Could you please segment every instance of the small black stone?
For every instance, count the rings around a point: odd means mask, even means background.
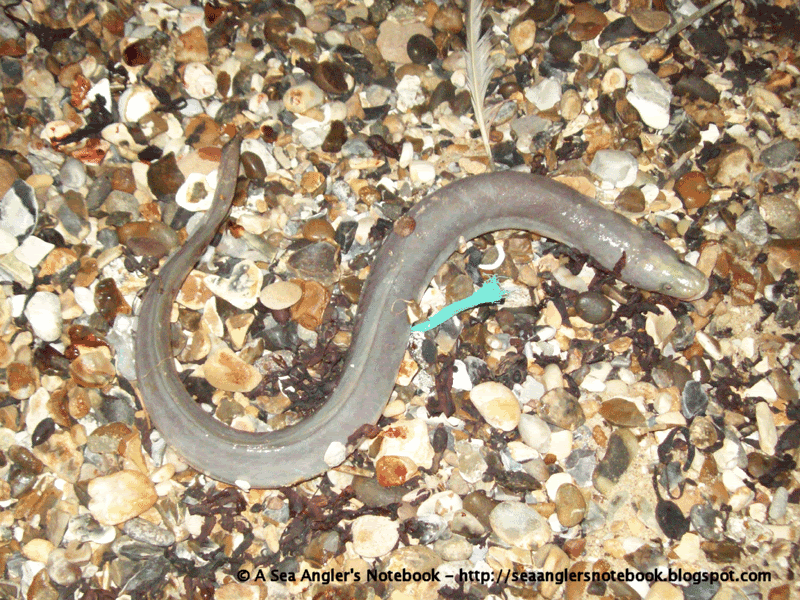
[[[407,52],[413,63],[423,65],[427,65],[437,58],[438,50],[434,42],[426,36],[421,34],[415,34],[407,41]]]

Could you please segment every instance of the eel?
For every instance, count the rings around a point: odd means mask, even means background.
[[[241,132],[223,148],[214,200],[201,227],[163,265],[145,293],[139,313],[135,344],[136,372],[141,398],[158,432],[191,466],[215,479],[243,487],[274,488],[313,478],[332,467],[324,459],[329,447],[348,452],[347,438],[362,425],[376,423],[389,400],[410,333],[406,304],[418,300],[441,264],[455,251],[461,241],[502,229],[528,230],[575,247],[631,285],[686,300],[704,297],[709,283],[699,269],[682,262],[668,245],[622,216],[605,209],[569,187],[540,176],[509,171],[469,177],[440,188],[412,207],[406,216],[415,227],[390,233],[378,252],[359,300],[352,341],[338,385],[326,403],[311,417],[279,431],[257,433],[234,430],[205,412],[190,396],[177,375],[170,338],[170,313],[181,284],[211,241],[230,209],[239,169]]]

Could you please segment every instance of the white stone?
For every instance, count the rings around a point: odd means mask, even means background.
[[[518,428],[521,438],[525,444],[541,453],[546,453],[549,449],[551,441],[551,434],[550,429],[546,422],[536,415],[527,413],[521,415]]]
[[[160,105],[152,91],[147,87],[143,85],[135,85],[126,89],[120,96],[118,103],[119,112],[124,122],[137,123],[142,117],[151,112]]]
[[[643,122],[647,125],[657,130],[664,129],[669,124],[670,116],[670,102],[673,94],[662,81],[654,74],[648,70],[635,74],[630,81],[630,90],[626,96],[629,102],[637,109]]]
[[[554,78],[545,78],[532,87],[527,89],[524,96],[540,111],[545,111],[550,109],[560,102],[562,92],[560,82]]]
[[[324,454],[324,460],[327,466],[333,468],[343,463],[347,457],[347,449],[341,442],[337,441],[330,443]]]
[[[153,506],[158,498],[153,484],[148,477],[138,471],[132,470],[123,470],[110,475],[98,477],[90,481],[88,485],[88,493],[91,498],[88,508],[97,521],[105,525],[115,525],[129,520],[141,514]]]
[[[45,241],[40,238],[33,236],[28,236],[15,251],[15,256],[22,262],[32,268],[36,267],[56,245]]]
[[[177,191],[175,199],[177,204],[181,207],[191,212],[195,212],[208,210],[211,206],[213,199],[217,176],[215,170],[213,178],[214,182],[212,186],[212,176],[207,177],[199,173],[190,173]]]
[[[512,546],[526,550],[534,550],[549,542],[552,536],[552,532],[546,520],[533,508],[525,503],[517,502],[502,502],[493,509],[489,516],[489,520],[493,531],[504,541]]]
[[[511,389],[497,382],[484,382],[474,387],[470,393],[470,400],[484,419],[492,426],[503,431],[511,431],[519,424],[521,413],[519,402]]]
[[[424,184],[432,184],[436,178],[436,171],[434,165],[426,161],[418,160],[412,160],[409,166],[409,171],[411,180],[415,185]]]
[[[207,98],[215,94],[217,89],[216,79],[213,74],[206,65],[196,62],[186,64],[183,77],[184,86],[187,92],[192,98],[199,99]]]
[[[755,408],[756,418],[759,436],[759,442],[761,450],[766,454],[770,455],[774,454],[778,439],[774,418],[769,406],[766,402],[758,402]]]
[[[589,169],[596,176],[605,184],[613,187],[622,188],[632,185],[636,179],[638,172],[638,162],[636,158],[628,152],[616,150],[601,150],[596,152]]]
[[[617,60],[620,67],[625,73],[632,75],[644,71],[648,69],[648,64],[637,51],[632,48],[628,47],[621,49],[617,56]]]
[[[62,326],[61,304],[58,296],[55,293],[39,291],[33,295],[24,310],[24,314],[31,326],[35,334],[44,341],[51,342],[58,340],[61,334]]]
[[[381,440],[380,448],[376,456],[375,461],[384,456],[403,456],[409,458],[418,466],[424,468],[431,468],[434,455],[434,451],[429,439],[428,428],[425,422],[417,419],[400,421],[389,426],[380,434]]]
[[[399,540],[399,524],[386,517],[373,515],[363,515],[354,520],[351,527],[353,550],[360,556],[364,558],[375,558],[385,555],[393,549]]]
[[[4,229],[5,228],[0,228],[0,255],[4,255],[9,253],[13,251],[18,246],[18,242],[16,237],[9,232]]]

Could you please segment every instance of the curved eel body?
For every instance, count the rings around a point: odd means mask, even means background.
[[[460,239],[469,239],[499,229],[525,229],[568,244],[593,257],[610,271],[626,253],[620,279],[643,289],[657,291],[687,300],[704,296],[708,283],[702,272],[682,262],[669,246],[616,213],[610,212],[570,188],[542,177],[514,172],[504,172],[466,178],[438,190],[414,206],[408,214],[417,223],[413,232],[405,238],[391,232],[380,249],[360,297],[352,341],[338,386],[322,408],[306,420],[276,432],[258,433],[236,431],[207,414],[188,394],[176,372],[170,340],[170,316],[172,304],[182,282],[211,241],[228,212],[236,184],[241,140],[239,135],[223,149],[218,188],[203,226],[168,260],[146,292],[139,314],[135,356],[138,385],[145,406],[159,432],[192,466],[218,480],[264,488],[279,487],[315,477],[329,468],[323,458],[331,443],[347,444],[347,437],[361,425],[377,422],[390,396],[410,333],[406,309],[407,302],[418,300],[442,262],[457,249]]]

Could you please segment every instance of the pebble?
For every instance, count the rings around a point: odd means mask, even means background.
[[[759,436],[759,444],[762,451],[768,455],[774,455],[777,442],[777,431],[773,414],[769,406],[766,402],[758,402],[755,407],[755,413]]]
[[[292,319],[308,330],[313,331],[319,328],[321,324],[327,307],[331,298],[331,291],[317,281],[297,281],[302,290],[301,300],[290,307],[290,315]]]
[[[578,487],[571,483],[566,483],[561,485],[555,495],[556,513],[559,523],[565,527],[572,527],[578,525],[584,518],[586,514],[587,508],[586,500]]]
[[[142,518],[136,517],[124,523],[122,528],[125,534],[136,541],[159,547],[168,547],[175,543],[175,536],[173,532],[162,527],[157,526]]]
[[[716,28],[708,27],[698,27],[689,34],[688,38],[692,45],[705,57],[714,62],[719,63],[725,60],[729,51],[728,44],[724,37]]]
[[[580,403],[570,392],[563,388],[556,388],[545,393],[541,400],[542,406],[540,414],[545,421],[565,430],[573,431],[582,425],[585,421],[585,416]]]
[[[21,242],[32,232],[38,221],[38,205],[33,188],[22,180],[16,180],[0,200],[0,227],[15,237]]]
[[[489,523],[493,532],[502,540],[511,546],[525,550],[535,550],[547,543],[551,540],[552,532],[546,520],[533,508],[526,504],[518,502],[502,502],[495,507],[489,515]]]
[[[175,199],[176,203],[182,208],[191,212],[205,211],[209,209],[212,205],[216,181],[210,182],[204,175],[197,173],[190,173],[177,191]]]
[[[315,64],[312,71],[312,78],[322,91],[332,94],[340,95],[345,93],[349,90],[349,85],[343,69],[338,63],[327,61]]]
[[[658,581],[652,584],[645,597],[645,600],[684,600],[684,594],[681,588],[675,586],[667,582],[662,581]]]
[[[458,34],[463,29],[463,14],[455,5],[445,4],[434,13],[433,20],[433,25],[438,31],[445,32],[452,34]]]
[[[550,444],[550,429],[546,422],[536,415],[528,413],[521,414],[518,429],[523,442],[527,445],[543,454],[548,451]]]
[[[539,111],[545,111],[550,109],[560,103],[562,90],[560,82],[554,78],[545,78],[532,87],[527,89],[525,95],[526,99],[532,103]]]
[[[261,382],[262,376],[258,369],[245,362],[221,343],[212,349],[203,365],[203,377],[216,389],[232,392],[250,392]]]
[[[800,237],[800,209],[794,200],[784,195],[770,194],[760,196],[759,205],[760,212],[764,220],[781,238],[788,239],[794,239]]]
[[[208,67],[204,64],[197,62],[193,62],[186,65],[184,69],[183,76],[184,87],[191,98],[201,100],[214,95],[217,91],[217,84],[216,79]]]
[[[117,525],[138,516],[153,506],[158,498],[152,483],[145,475],[138,471],[126,469],[106,476],[97,477],[89,482],[87,490],[90,497],[88,508],[94,518],[103,525]]]
[[[395,546],[399,539],[398,523],[386,517],[374,515],[364,515],[355,519],[351,525],[353,552],[364,558],[377,558],[388,554]]]
[[[727,187],[740,188],[747,186],[751,183],[752,173],[752,155],[750,150],[743,146],[736,145],[736,146],[728,150],[718,161],[715,179],[719,184]]]
[[[689,210],[696,210],[706,205],[711,199],[711,190],[704,174],[698,171],[689,171],[680,177],[680,178],[675,184],[674,189],[683,202],[685,207]]]
[[[297,276],[305,279],[314,280],[324,285],[329,286],[335,284],[340,278],[340,269],[338,257],[338,248],[333,244],[327,241],[321,241],[306,245],[293,253],[289,258],[287,262],[288,267],[294,271]]]
[[[135,256],[145,256],[157,259],[167,256],[178,244],[178,236],[174,230],[160,222],[137,221],[128,223],[117,229],[117,235],[120,243],[129,249]]]
[[[769,168],[779,170],[783,169],[792,163],[796,161],[800,152],[797,143],[786,139],[781,139],[771,144],[762,150],[760,154],[760,159],[762,163]]]
[[[645,417],[633,402],[620,398],[613,398],[602,403],[598,411],[601,416],[613,425],[624,427],[643,427],[646,423]]]
[[[577,315],[585,321],[592,324],[601,324],[607,321],[611,317],[613,306],[610,300],[605,296],[597,292],[583,292],[576,297],[575,304],[575,310]]]
[[[647,33],[655,33],[661,30],[670,24],[671,20],[670,14],[663,11],[644,9],[638,9],[631,12],[631,18],[633,22],[638,28]]]
[[[681,396],[681,412],[685,418],[690,419],[696,416],[705,414],[706,409],[708,405],[709,399],[699,382],[693,380],[687,382],[683,389]]]
[[[608,185],[619,188],[624,188],[631,185],[635,182],[638,172],[638,160],[628,152],[616,150],[601,150],[596,152],[589,169],[599,180]]]
[[[296,304],[301,298],[303,292],[302,287],[293,282],[285,281],[278,281],[264,287],[259,294],[259,299],[263,305],[272,310],[284,310]]]
[[[484,382],[474,387],[470,392],[470,400],[484,419],[492,426],[503,431],[510,431],[517,427],[520,421],[521,411],[518,399],[510,389],[498,382]]]
[[[283,103],[286,109],[295,114],[305,114],[310,110],[322,104],[325,100],[325,95],[322,89],[310,79],[289,88],[285,93],[283,97]]]
[[[434,165],[426,161],[416,160],[412,160],[409,166],[409,172],[412,183],[416,185],[428,185],[433,183],[436,178],[436,170]]]
[[[757,246],[763,246],[769,241],[770,237],[768,228],[764,219],[761,215],[758,210],[749,210],[742,213],[737,220],[735,228],[742,236]]]
[[[648,64],[637,51],[632,48],[628,47],[621,49],[617,56],[617,60],[620,67],[626,74],[631,75],[648,70]]]
[[[51,292],[38,291],[32,296],[25,307],[24,314],[36,336],[46,342],[52,342],[59,339],[62,331],[62,323],[61,304],[58,296]]]
[[[607,496],[612,494],[616,485],[625,473],[638,454],[638,442],[635,436],[627,429],[617,429],[609,437],[605,455],[596,468],[592,478],[595,488],[601,493]]]
[[[417,466],[410,458],[401,456],[383,456],[375,463],[375,473],[379,483],[384,487],[390,487],[403,485],[417,474],[418,470]]]
[[[417,466],[428,469],[432,466],[435,453],[428,435],[428,428],[424,421],[414,419],[395,423],[385,429],[385,434],[380,434],[380,446],[375,459],[379,460],[382,456],[403,456],[408,458]]]
[[[250,260],[242,260],[237,263],[227,276],[209,275],[205,277],[205,284],[213,293],[238,308],[244,310],[252,308],[257,302],[263,283],[263,274],[256,264]]]
[[[407,54],[413,63],[421,65],[427,65],[437,58],[438,49],[432,40],[427,36],[420,34],[415,34],[408,39],[407,46]]]
[[[548,47],[551,53],[559,60],[570,62],[573,57],[581,48],[581,43],[575,40],[565,32],[561,32],[551,37]]]
[[[533,47],[535,43],[537,29],[535,21],[531,20],[522,20],[513,25],[509,32],[509,39],[515,50],[518,55],[522,55]]]
[[[720,92],[712,85],[703,79],[693,74],[686,74],[680,78],[673,88],[673,93],[677,96],[689,95],[700,98],[713,104],[718,103],[720,98]]]
[[[648,126],[658,130],[664,129],[669,125],[670,117],[670,105],[672,94],[668,87],[653,73],[648,70],[637,73],[630,79],[629,84],[630,89],[626,96],[627,100],[637,109],[643,122]]]

